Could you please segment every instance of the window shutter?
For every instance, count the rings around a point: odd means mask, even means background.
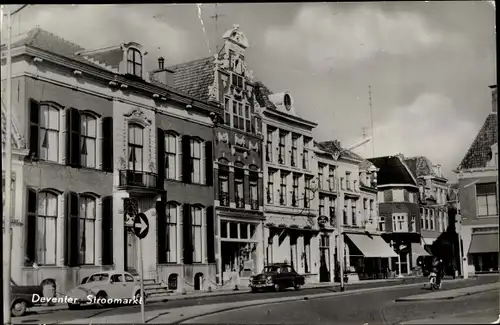
[[[38,102],[30,98],[30,106],[29,110],[30,120],[29,143],[30,155],[33,155],[35,157],[39,157],[39,133],[40,107]]]
[[[157,227],[157,238],[158,242],[157,246],[158,250],[157,254],[158,258],[158,264],[163,264],[167,263],[167,245],[166,247],[167,239],[166,214],[166,207],[164,201],[156,201]]]
[[[113,117],[104,117],[102,124],[103,129],[102,135],[103,133],[102,140],[102,167],[103,171],[110,172],[114,172],[113,155]]]
[[[193,258],[193,246],[192,233],[191,206],[188,204],[184,204],[183,209],[183,252],[184,264],[192,264]]]
[[[207,248],[207,255],[208,263],[214,263],[216,262],[215,257],[215,227],[214,212],[214,208],[215,207],[211,206],[207,208],[206,213],[206,220]]]
[[[67,115],[67,126],[66,157],[66,164],[75,167],[80,167],[81,149],[81,141],[80,130],[81,128],[80,113],[77,109],[73,108],[69,108]]]
[[[206,141],[205,144],[205,184],[209,186],[213,186],[213,145],[211,141]]]
[[[37,206],[38,208],[37,199],[37,193],[35,190],[28,188],[27,199],[27,207],[26,230],[26,243],[25,241],[26,249],[26,264],[32,265],[36,260],[36,254],[37,230]]]
[[[165,162],[166,158],[165,147],[165,135],[164,131],[160,128],[158,128],[157,131],[157,152],[158,180],[158,184],[160,188],[164,188],[164,183],[166,168]]]
[[[102,265],[113,265],[113,196],[109,196],[102,199],[102,258]]]
[[[66,266],[77,266],[79,258],[79,222],[78,218],[79,208],[79,201],[78,194],[73,192],[69,192],[66,196],[66,206],[67,204],[66,213]]]
[[[182,173],[183,177],[182,181],[185,183],[190,184],[192,180],[191,179],[191,173],[193,168],[191,158],[191,144],[190,146],[191,137],[187,135],[183,135],[185,136],[182,136]]]

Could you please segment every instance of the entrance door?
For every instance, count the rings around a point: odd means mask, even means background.
[[[127,264],[126,266],[128,271],[132,273],[137,270],[137,261],[138,257],[137,246],[137,238],[134,233],[130,230],[128,230],[127,233],[126,247],[127,259]]]
[[[330,251],[329,242],[330,238],[327,234],[322,234],[320,238],[320,282],[330,282],[331,280],[329,267],[330,265]]]

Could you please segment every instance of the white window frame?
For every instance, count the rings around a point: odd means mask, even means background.
[[[100,145],[99,146],[101,119],[97,116],[87,111],[82,112],[80,117],[81,121],[81,129],[80,133],[81,141],[79,149],[80,150],[81,160],[82,167],[97,169],[100,165],[100,157],[99,153]],[[94,141],[94,161],[93,165],[87,161],[89,147],[88,143]],[[94,135],[88,135],[88,126],[89,121],[93,121],[95,124]],[[83,148],[83,143],[87,141],[86,148],[87,154],[82,154]],[[86,121],[86,128],[84,128],[84,118]],[[86,129],[87,131],[83,131]]]
[[[191,206],[191,217],[192,237],[193,255],[192,259],[194,264],[203,263],[205,259],[204,254],[203,246],[205,245],[204,240],[205,237],[203,233],[204,231],[204,222],[205,210],[203,206],[197,205],[193,205],[195,206]],[[196,212],[199,211],[200,222],[195,224],[196,218]],[[202,245],[196,245],[197,240],[196,239],[197,234],[196,231],[198,229],[200,238],[198,242]]]
[[[178,160],[179,138],[176,133],[170,131],[166,131],[164,136],[165,148],[165,178],[169,180],[178,180]],[[170,160],[173,160],[174,167],[170,166],[171,163]],[[173,145],[174,148],[170,148],[171,141]]]
[[[61,115],[62,109],[51,103],[41,102],[39,108],[39,137],[38,141],[39,159],[45,161],[60,163],[62,154],[62,145],[66,142],[61,141],[62,129],[65,124],[62,120]],[[49,158],[49,150],[53,145],[57,147],[56,152]],[[50,116],[51,111],[57,113],[57,118],[51,119]],[[47,111],[47,120],[44,119],[44,111]],[[55,134],[55,136],[45,139],[49,134]],[[44,146],[44,140],[47,140],[47,147]],[[49,142],[51,138],[54,138],[54,143]],[[55,122],[58,126],[54,126]],[[47,152],[44,155],[43,152]]]
[[[190,142],[190,156],[192,169],[191,174],[191,183],[196,184],[205,184],[204,179],[204,172],[203,174],[204,166],[204,142],[198,139],[191,139]],[[195,175],[196,177],[196,172],[195,161],[199,161],[199,180],[196,180]],[[195,157],[195,144],[198,144],[200,149],[199,153],[199,157]]]
[[[79,200],[79,213],[78,217],[79,227],[79,231],[78,235],[79,239],[79,265],[96,265],[96,231],[97,209],[98,202],[96,197],[89,195],[80,195]],[[87,225],[90,225],[90,229],[92,229],[92,238],[89,238],[87,234]],[[93,212],[88,210],[90,201],[94,203]],[[84,239],[84,243],[80,242]],[[91,251],[91,255],[87,254]],[[84,247],[84,250],[81,248]]]
[[[177,263],[179,260],[179,246],[178,248],[179,236],[180,210],[180,205],[175,202],[167,202],[166,207],[166,227],[165,231],[167,235],[167,239],[166,237],[168,247],[166,259],[166,263],[172,264],[173,263]],[[173,210],[175,213],[175,220],[172,221],[171,214]],[[174,247],[171,247],[173,243]]]
[[[37,202],[36,225],[37,229],[35,259],[38,265],[57,265],[58,247],[57,235],[58,225],[58,216],[60,208],[59,203],[59,194],[47,190],[43,190],[37,193]],[[48,208],[49,197],[55,199],[55,213],[49,213]],[[47,258],[47,246],[48,240],[53,241],[53,252],[49,253],[54,255]],[[47,222],[53,223],[53,227],[54,233],[47,234]],[[40,226],[43,221],[43,237],[40,236]],[[45,205],[42,205],[42,201],[45,201]],[[42,207],[44,207],[44,211],[40,211]]]

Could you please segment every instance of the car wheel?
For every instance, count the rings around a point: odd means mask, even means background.
[[[26,301],[22,300],[18,300],[14,302],[11,309],[11,312],[13,316],[18,317],[23,316],[26,312],[27,308],[27,304]]]
[[[296,291],[300,290],[301,286],[301,285],[295,282],[293,283],[293,287]]]
[[[134,296],[135,300],[140,301],[141,297],[141,294],[139,289],[135,294]],[[144,293],[144,304],[146,303],[146,299],[147,297],[145,291]]]
[[[69,303],[68,304],[68,308],[71,310],[77,310],[80,306],[79,304]]]
[[[101,291],[101,292],[98,293],[96,297],[97,303],[97,305],[99,308],[103,308],[107,306],[107,302],[108,296],[106,293]]]
[[[281,286],[278,284],[274,284],[274,291],[278,292],[279,291],[281,290]]]
[[[252,286],[251,291],[252,293],[256,293],[258,291],[257,288],[253,288]]]

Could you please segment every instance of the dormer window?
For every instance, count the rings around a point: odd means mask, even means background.
[[[134,48],[130,48],[127,52],[127,73],[138,77],[142,78],[142,55],[140,51]]]
[[[290,95],[286,94],[285,93],[284,100],[284,104],[286,109],[289,110],[291,109],[291,99]]]

